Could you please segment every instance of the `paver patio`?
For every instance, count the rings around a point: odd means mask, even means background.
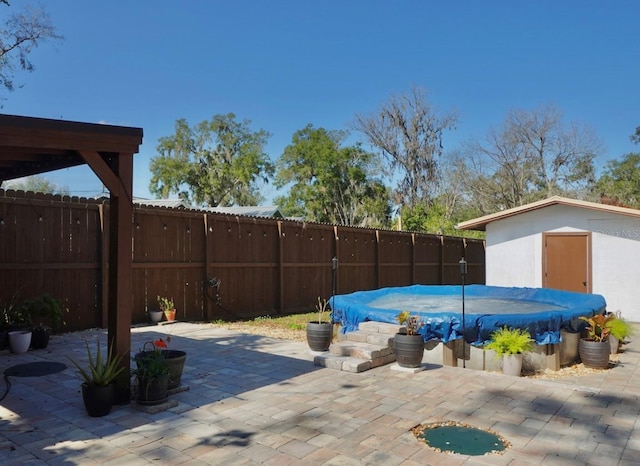
[[[54,361],[68,364],[65,371],[42,377],[10,377],[11,388],[0,405],[0,464],[99,464],[136,465],[140,464],[309,465],[528,465],[640,465],[640,345],[634,340],[627,345],[615,368],[594,375],[556,380],[518,378],[467,369],[431,365],[424,371],[415,374],[392,371],[388,365],[357,374],[313,366],[313,354],[304,343],[244,334],[203,324],[177,323],[172,325],[132,328],[132,349],[137,350],[145,341],[171,334],[171,348],[188,351],[182,383],[190,389],[171,396],[179,405],[155,414],[143,413],[132,404],[116,406],[106,418],[88,418],[81,399],[80,382],[67,358],[85,359],[84,338],[106,340],[106,331],[94,330],[54,336],[48,348],[19,355],[0,352],[0,370],[30,361]],[[497,431],[513,445],[502,455],[468,456],[437,452],[418,442],[409,430],[417,424],[453,420]]]

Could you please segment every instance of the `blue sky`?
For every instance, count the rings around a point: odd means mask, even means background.
[[[640,124],[640,2],[629,0],[610,2],[583,0],[526,1],[328,0],[318,1],[170,0],[54,0],[45,5],[64,42],[43,44],[31,56],[37,70],[15,76],[23,87],[8,95],[1,113],[139,127],[144,128],[144,140],[134,166],[134,196],[148,197],[149,167],[159,137],[172,135],[175,121],[184,117],[192,125],[229,111],[272,134],[266,150],[275,161],[296,131],[309,124],[330,129],[346,129],[356,113],[372,113],[392,95],[404,94],[413,85],[427,89],[430,101],[444,112],[455,108],[460,118],[457,129],[444,135],[445,152],[467,139],[484,135],[490,127],[500,125],[508,110],[554,104],[564,113],[565,121],[591,125],[606,145],[606,154],[598,163],[639,150],[628,138]],[[103,190],[99,179],[85,166],[45,175],[51,182],[68,187],[73,195],[91,196]],[[12,0],[10,9],[0,5],[0,20],[30,1]],[[268,203],[277,192],[270,186],[263,189]]]

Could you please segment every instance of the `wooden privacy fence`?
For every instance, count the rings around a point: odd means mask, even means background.
[[[464,256],[468,263],[467,283],[485,283],[484,241],[425,234],[336,226],[275,219],[237,216],[200,211],[135,206],[133,222],[133,323],[145,321],[147,310],[156,308],[156,295],[174,298],[178,319],[197,320],[233,319],[299,312],[312,309],[318,297],[329,298],[335,283],[337,293],[413,284],[460,284],[459,261]],[[46,292],[62,299],[68,311],[65,317],[67,331],[106,325],[108,262],[108,203],[94,200],[0,190],[0,299],[6,303],[16,293],[24,299]],[[334,256],[338,261],[335,277],[331,266]]]

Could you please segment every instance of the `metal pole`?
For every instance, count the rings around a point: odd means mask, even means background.
[[[332,261],[332,295],[333,297],[336,293],[337,289],[337,275],[338,263],[338,259],[337,257],[333,257],[331,263]]]
[[[465,337],[466,333],[465,314],[465,277],[467,273],[467,263],[463,256],[459,262],[462,287],[461,285],[462,295],[462,339],[463,347],[462,345],[463,353],[463,368],[466,368],[466,346]]]

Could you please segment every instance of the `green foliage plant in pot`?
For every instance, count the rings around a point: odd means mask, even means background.
[[[94,417],[101,417],[110,413],[115,401],[116,389],[116,380],[122,374],[125,369],[121,364],[122,356],[113,354],[113,347],[109,350],[105,361],[102,354],[99,340],[97,343],[95,356],[93,355],[87,341],[85,340],[88,362],[87,368],[83,368],[78,362],[73,359],[69,358],[70,360],[78,370],[78,374],[83,382],[81,386],[84,405],[89,416]]]
[[[400,367],[409,368],[416,368],[420,366],[424,355],[424,337],[418,332],[423,324],[417,316],[412,316],[409,311],[401,311],[397,316],[397,320],[401,327],[394,337],[393,347],[397,363]]]
[[[137,367],[131,372],[136,376],[137,382],[136,400],[139,404],[146,405],[155,405],[160,404],[166,401],[168,397],[168,385],[170,369],[166,359],[161,351],[167,345],[161,340],[145,343],[142,351],[136,354],[133,358]],[[147,351],[146,348],[152,348]]]
[[[136,354],[134,357],[137,365],[139,360],[143,358],[151,352],[155,352],[159,351],[166,361],[169,368],[169,373],[167,389],[170,391],[174,390],[180,387],[181,383],[181,379],[187,355],[185,351],[170,349],[168,345],[171,343],[171,336],[167,336],[166,339],[160,338],[156,340],[146,343],[142,351]],[[151,348],[149,349],[145,350],[145,348]]]
[[[502,369],[504,375],[520,376],[522,368],[523,354],[533,349],[532,339],[530,333],[526,330],[504,326],[494,331],[491,335],[491,340],[485,347],[485,349],[493,350],[498,358],[502,358]]]
[[[610,331],[609,337],[611,350],[611,354],[616,354],[619,350],[619,344],[625,341],[630,336],[634,335],[635,329],[631,323],[622,318],[619,313],[616,313],[614,318],[607,321],[606,326]]]
[[[308,345],[312,351],[327,352],[333,339],[333,324],[329,321],[324,321],[324,314],[328,312],[328,303],[326,299],[321,299],[319,296],[317,299],[316,310],[318,313],[318,320],[309,322],[307,324],[306,332]]]
[[[164,297],[157,295],[157,299],[160,309],[164,314],[166,320],[170,322],[175,320],[176,312],[174,302],[171,298]]]
[[[580,320],[587,322],[586,330],[587,334],[587,338],[581,338],[579,344],[579,352],[582,363],[587,367],[600,369],[604,369],[608,368],[609,362],[609,358],[611,351],[609,339],[610,329],[608,325],[615,318],[615,314],[606,314],[602,313],[589,317],[581,316]]]
[[[31,344],[32,349],[43,349],[47,347],[50,339],[51,331],[55,332],[64,326],[63,316],[64,310],[62,303],[57,299],[46,293],[24,302],[24,305],[33,325],[32,330],[33,334]]]

